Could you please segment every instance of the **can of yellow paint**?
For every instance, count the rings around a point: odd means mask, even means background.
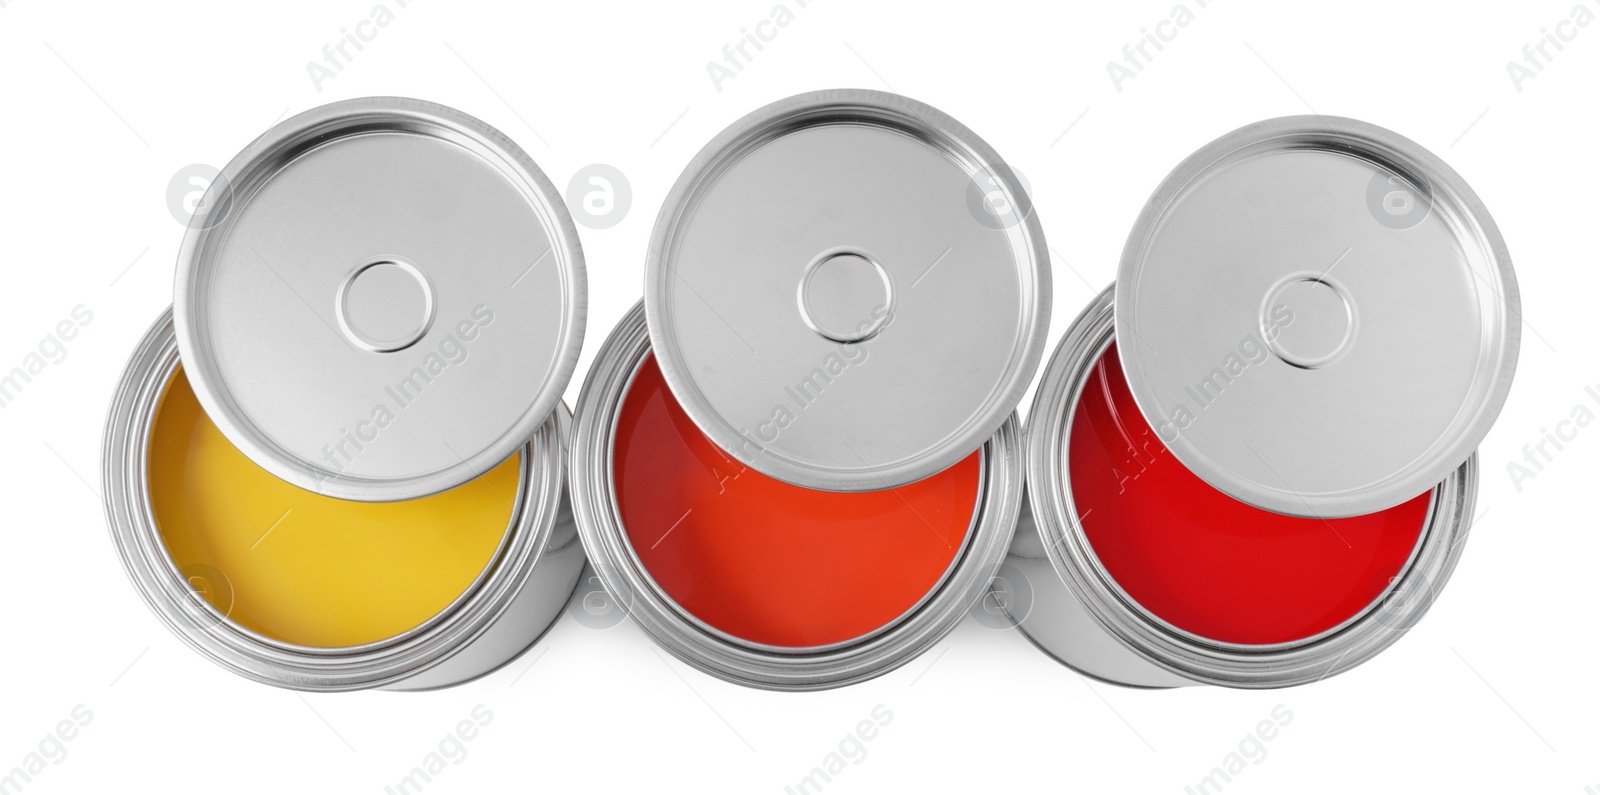
[[[489,673],[529,647],[554,623],[576,585],[584,560],[565,498],[564,447],[571,416],[559,400],[576,362],[584,324],[584,266],[575,228],[555,187],[515,144],[484,123],[448,108],[412,99],[376,98],[335,103],[290,118],[255,141],[221,172],[188,230],[178,262],[174,308],[158,320],[135,350],[112,401],[104,441],[105,506],[113,540],[136,589],[168,628],[205,656],[248,679],[301,690],[428,689],[452,685]]]

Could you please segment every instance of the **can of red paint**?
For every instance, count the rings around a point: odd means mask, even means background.
[[[1042,650],[1081,673],[1119,684],[1148,687],[1212,684],[1246,687],[1285,686],[1313,681],[1360,664],[1393,643],[1422,616],[1448,578],[1463,548],[1476,491],[1476,461],[1471,457],[1430,492],[1394,508],[1368,516],[1323,519],[1279,515],[1232,499],[1205,484],[1176,461],[1134,406],[1116,361],[1111,295],[1109,289],[1076,320],[1046,369],[1028,425],[1030,510],[1025,510],[1006,563],[1022,580],[1007,585],[1027,598],[1008,600],[1016,626]]]
[[[1030,508],[1010,552],[1011,618],[1045,652],[1083,673],[1123,685],[1154,687],[1206,684],[1259,688],[1309,683],[1365,662],[1393,643],[1427,611],[1460,557],[1476,495],[1476,448],[1505,399],[1517,358],[1517,289],[1504,243],[1477,197],[1447,165],[1411,141],[1371,125],[1333,117],[1300,117],[1253,124],[1215,141],[1181,164],[1154,194],[1129,239],[1117,280],[1075,320],[1047,367],[1028,420]]]

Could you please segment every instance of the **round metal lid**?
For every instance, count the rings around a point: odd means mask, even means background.
[[[1018,179],[991,148],[964,126],[934,108],[896,95],[863,89],[802,94],[770,105],[742,118],[705,147],[680,177],[657,219],[646,269],[645,301],[650,336],[665,379],[688,414],[718,446],[764,474],[809,488],[840,491],[878,490],[911,483],[951,466],[990,438],[1015,408],[1038,366],[1049,322],[1050,263],[1040,224]]]
[[[190,225],[178,260],[174,312],[181,357],[201,404],[231,442],[274,475],[319,493],[346,499],[388,501],[420,497],[465,483],[517,452],[555,408],[576,364],[584,326],[584,263],[576,231],[557,190],[521,149],[485,123],[440,105],[401,98],[368,98],[330,104],[288,119],[262,136],[224,168],[203,201],[214,210]]]
[[[1123,367],[1137,404],[1179,461],[1211,485],[1242,501],[1276,512],[1313,517],[1351,516],[1382,510],[1429,491],[1463,463],[1481,441],[1504,403],[1514,372],[1520,336],[1519,296],[1506,245],[1479,199],[1453,170],[1418,144],[1379,127],[1349,119],[1306,116],[1264,121],[1225,135],[1188,158],[1162,183],[1143,211],[1125,248],[1116,284],[1116,333]]]

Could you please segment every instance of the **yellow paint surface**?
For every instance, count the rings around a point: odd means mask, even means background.
[[[518,488],[520,453],[478,479],[442,494],[396,503],[353,502],[319,495],[278,479],[255,464],[227,440],[202,410],[182,370],[177,370],[158,408],[151,435],[148,486],[157,526],[173,561],[207,599],[239,625],[284,642],[317,647],[353,646],[389,638],[427,621],[460,596],[489,564],[507,530]]]

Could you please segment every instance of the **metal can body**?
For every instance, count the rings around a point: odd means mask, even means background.
[[[452,686],[492,672],[534,644],[558,618],[576,585],[584,560],[564,492],[564,439],[568,419],[564,408],[553,413],[523,449],[520,474],[509,525],[491,561],[466,591],[430,619],[395,636],[353,647],[307,647],[271,638],[240,625],[204,599],[168,553],[151,506],[148,456],[153,426],[161,397],[180,365],[170,310],[155,323],[135,350],[116,391],[107,420],[102,457],[106,515],[113,542],[136,590],[167,627],[201,654],[234,673],[266,684],[308,691],[339,691],[363,689],[422,690]]]
[[[718,631],[676,603],[643,565],[624,524],[618,502],[613,455],[624,398],[652,350],[641,304],[626,316],[600,350],[577,405],[570,466],[573,502],[579,533],[597,575],[619,607],[659,646],[692,666],[730,682],[773,690],[818,690],[860,682],[889,672],[931,647],[955,627],[986,588],[1009,546],[1023,497],[1019,423],[1014,414],[983,447],[977,502],[964,544],[937,584],[900,617],[864,634],[830,644],[805,647],[773,646]],[[763,532],[761,525],[752,525],[750,532]]]
[[[1209,639],[1170,624],[1139,605],[1108,571],[1089,541],[1075,502],[1067,462],[1072,421],[1092,369],[1115,339],[1112,291],[1108,289],[1077,318],[1047,367],[1030,414],[1028,431],[1029,507],[1010,550],[1008,564],[1026,583],[1028,599],[1012,600],[1012,619],[1036,645],[1065,665],[1102,680],[1135,687],[1169,687],[1204,684],[1252,688],[1281,687],[1312,682],[1367,661],[1399,639],[1424,614],[1452,572],[1464,545],[1476,492],[1476,457],[1470,458],[1432,490],[1420,534],[1409,559],[1372,603],[1332,628],[1286,642],[1250,644]]]

